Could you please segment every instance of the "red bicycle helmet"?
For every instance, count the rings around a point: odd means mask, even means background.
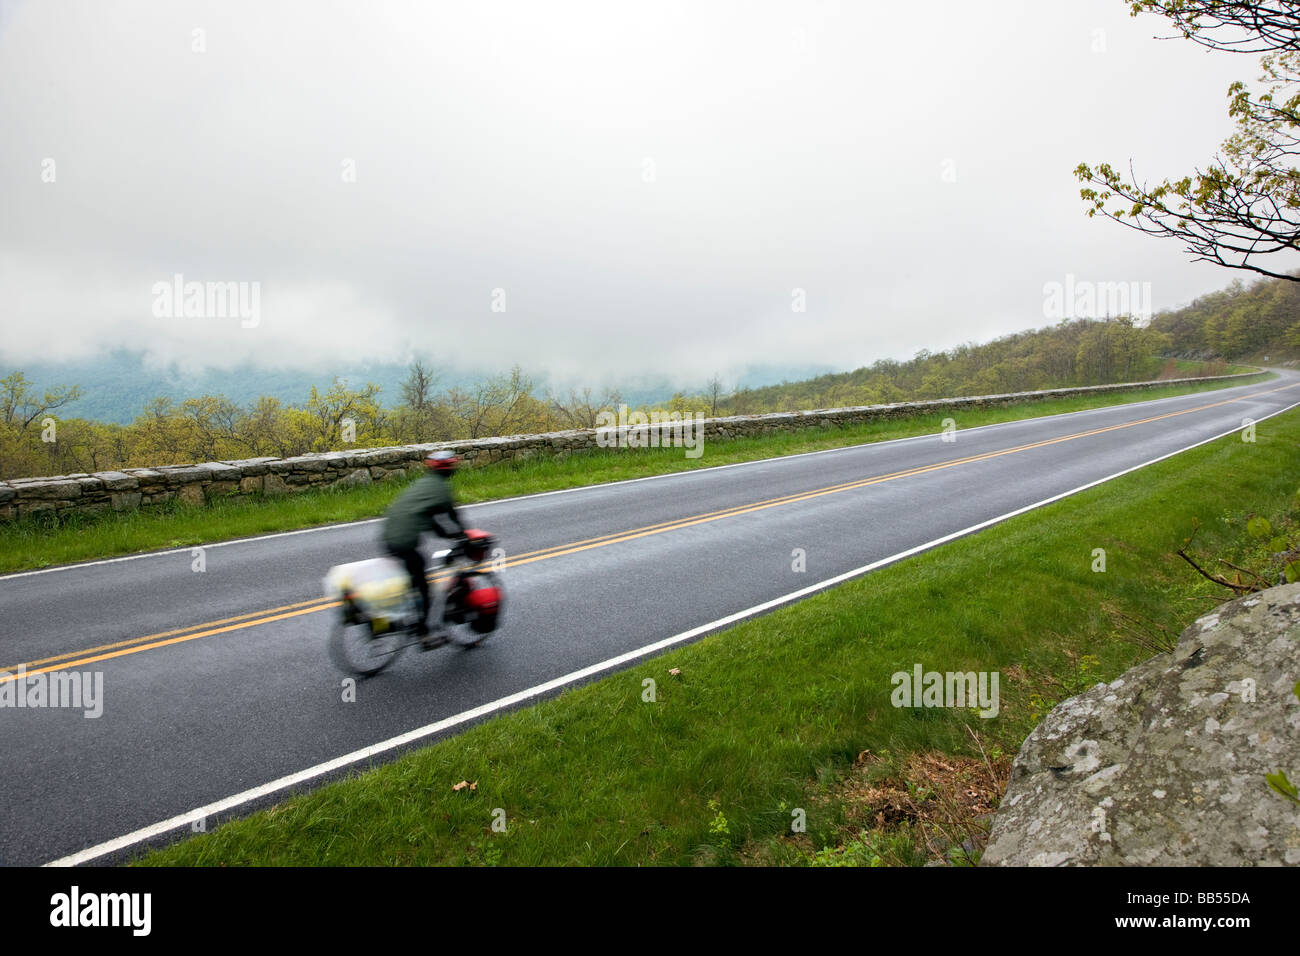
[[[424,460],[425,465],[432,470],[447,477],[453,475],[461,461],[460,457],[447,450],[440,450],[430,453]]]

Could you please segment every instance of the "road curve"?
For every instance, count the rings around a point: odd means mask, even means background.
[[[0,673],[0,688],[17,669],[102,674],[102,714],[88,718],[83,709],[0,706],[6,770],[0,781],[0,865],[114,861],[148,843],[184,836],[191,812],[203,807],[207,825],[282,797],[291,782],[306,786],[370,759],[381,760],[495,710],[617,666],[654,647],[683,640],[839,580],[1233,431],[1300,404],[1300,374],[1284,371],[1273,382],[963,430],[951,441],[932,435],[468,506],[467,521],[497,533],[508,555],[506,624],[479,649],[408,653],[387,672],[359,686],[356,702],[345,702],[324,644],[333,611],[321,597],[321,579],[328,566],[378,554],[377,523],[369,521],[206,546],[200,573],[190,548],[0,577]],[[791,553],[806,551],[807,572],[792,573]]]

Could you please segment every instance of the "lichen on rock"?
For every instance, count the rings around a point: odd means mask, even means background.
[[[1299,582],[1244,596],[1197,620],[1182,633],[1175,649],[1136,666],[1109,684],[1101,684],[1056,706],[1024,742],[1014,764],[1007,790],[996,816],[981,865],[1300,865],[1300,806],[1268,787],[1265,777],[1281,768],[1293,778],[1300,774],[1300,703],[1294,691],[1300,676],[1300,586]]]

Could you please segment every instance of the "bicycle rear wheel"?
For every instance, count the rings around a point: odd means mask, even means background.
[[[390,630],[382,634],[374,634],[368,621],[349,623],[339,620],[335,624],[329,643],[330,656],[337,667],[344,672],[363,677],[377,674],[393,662],[410,641],[408,633],[401,629]]]

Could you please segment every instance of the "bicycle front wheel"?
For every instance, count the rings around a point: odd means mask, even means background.
[[[347,673],[364,677],[371,676],[381,671],[394,661],[409,641],[404,631],[392,630],[382,634],[374,634],[369,622],[346,623],[337,620],[329,642],[330,656],[337,667]]]

